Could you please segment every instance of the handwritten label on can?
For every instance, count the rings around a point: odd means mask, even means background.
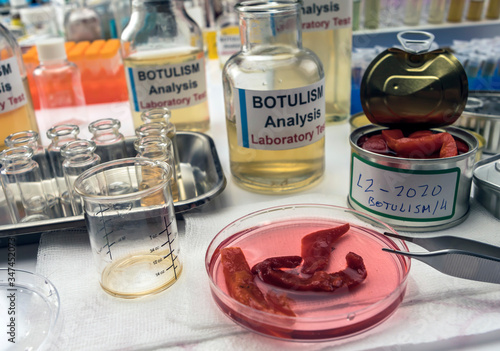
[[[334,1],[330,0],[307,0],[303,2],[301,10],[302,32],[323,31],[344,28],[352,27],[352,0],[338,0]]]
[[[238,141],[238,145],[248,148],[266,150],[284,150],[298,148],[312,144],[324,137],[325,127],[325,109],[324,78],[318,82],[307,86],[293,89],[258,91],[254,90],[236,89],[235,94],[235,112]]]
[[[418,222],[426,222],[450,219],[454,216],[461,170],[457,168],[438,170],[412,170],[387,167],[365,160],[356,154],[352,154],[351,167],[350,199],[365,210],[377,215],[393,219]]]

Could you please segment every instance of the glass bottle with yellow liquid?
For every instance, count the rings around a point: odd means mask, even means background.
[[[302,17],[303,46],[312,51],[318,56],[323,64],[325,75],[326,123],[334,123],[345,122],[350,115],[351,85],[351,62],[352,40],[352,24],[353,4],[352,0],[304,0],[301,11]]]
[[[240,2],[235,8],[239,15],[242,46],[240,52],[229,59],[223,69],[223,79],[226,121],[230,158],[230,169],[236,184],[247,190],[266,194],[292,192],[307,188],[318,182],[324,173],[325,89],[324,73],[322,63],[313,52],[302,47],[299,11],[301,4],[296,1],[277,0]]]
[[[0,151],[6,147],[4,143],[5,138],[11,134],[21,131],[28,130],[38,131],[38,126],[36,120],[31,96],[28,84],[27,75],[18,43],[9,31],[0,23],[0,126]]]
[[[237,0],[224,0],[222,3],[222,14],[216,19],[217,37],[217,48],[218,56],[221,68],[229,58],[234,54],[240,51],[241,42],[239,34],[239,20],[238,16],[234,10],[234,6]]]
[[[206,83],[203,38],[199,27],[185,12],[183,0],[133,0],[131,18],[121,37],[122,47],[122,54],[127,82],[134,126],[138,127],[142,124],[141,113],[146,110],[166,107],[172,111],[171,119],[178,130],[206,131],[209,127],[209,110]]]

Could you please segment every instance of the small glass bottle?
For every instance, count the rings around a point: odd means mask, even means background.
[[[85,106],[85,98],[82,85],[80,69],[74,63],[68,62],[63,38],[50,38],[37,43],[37,48],[40,65],[33,72],[33,76],[39,96],[41,109],[50,110],[51,114],[58,113],[53,109],[72,107]],[[62,115],[59,117],[50,116],[52,121],[55,117],[59,122],[67,118],[68,109],[57,112]]]
[[[469,21],[479,21],[482,19],[484,6],[484,0],[470,0],[469,2],[469,6],[467,12],[466,19]]]
[[[238,16],[234,10],[236,0],[224,0],[222,3],[222,12],[216,20],[217,40],[217,49],[220,66],[222,67],[229,58],[240,50],[241,44],[239,33],[239,20]]]
[[[405,9],[405,13],[403,21],[404,24],[408,26],[415,26],[419,24],[420,22],[422,11],[423,4],[423,0],[407,0],[406,2]]]
[[[489,0],[489,1],[485,17],[488,19],[499,19],[500,17],[500,0]]]
[[[64,160],[61,154],[61,148],[70,141],[78,140],[78,135],[80,131],[78,125],[62,124],[50,128],[47,132],[47,136],[51,142],[47,149],[52,170],[55,177],[60,199],[63,215],[66,217],[73,215],[70,199],[62,167],[62,164]]]
[[[209,112],[207,95],[203,39],[200,28],[185,12],[183,0],[133,0],[131,19],[121,35],[122,47],[122,55],[124,62],[134,125],[136,127],[142,125],[141,114],[144,110],[161,107],[168,107],[172,112],[172,121],[179,130],[207,131],[209,127]]]
[[[0,59],[0,67],[3,73],[0,77],[0,118],[1,122],[0,135],[0,150],[5,148],[4,141],[7,136],[13,133],[23,130],[30,130],[39,131],[36,119],[27,78],[27,74],[18,43],[9,31],[0,23],[0,52],[2,53]]]
[[[92,139],[96,146],[95,154],[99,155],[102,163],[127,157],[127,151],[125,141],[125,137],[120,132],[121,123],[119,120],[112,118],[103,118],[90,123],[88,127],[93,136]]]
[[[33,156],[32,158],[39,166],[42,178],[42,185],[48,204],[48,213],[50,218],[58,218],[63,216],[61,206],[59,202],[59,194],[55,178],[52,171],[48,154],[43,146],[41,145],[38,132],[29,130],[31,131],[23,131],[11,134],[5,140],[5,144],[10,148],[22,146],[29,146],[33,151]]]
[[[318,56],[322,63],[325,75],[325,98],[326,104],[325,117],[327,124],[346,122],[350,114],[351,82],[352,25],[352,0],[325,1],[321,0],[308,0],[303,2],[301,10],[302,22],[301,26],[303,47],[312,51]],[[322,11],[314,10],[322,8]]]
[[[461,22],[463,17],[464,10],[465,4],[465,0],[450,0],[447,19],[448,22]]]
[[[49,219],[48,210],[48,203],[43,189],[41,172],[37,163],[32,160],[33,151],[30,147],[24,146],[4,150],[0,155],[0,162],[2,165],[0,172],[2,179],[7,191],[12,194],[14,201],[10,204],[14,206],[12,212],[19,212],[19,222],[31,222]]]
[[[381,8],[380,4],[380,0],[364,0],[364,21],[363,25],[365,29],[375,29],[379,28],[379,24],[380,24],[379,20]]]
[[[148,137],[156,137],[160,136],[165,138],[164,144],[166,146],[173,158],[173,162],[171,165],[173,169],[173,175],[172,173],[173,180],[171,186],[174,199],[185,199],[182,183],[180,168],[180,163],[175,163],[179,161],[175,156],[178,151],[169,135],[173,135],[168,125],[173,126],[171,123],[167,124],[160,122],[148,122],[136,128],[135,133],[138,139],[139,140]],[[174,137],[175,135],[175,127],[174,129]]]
[[[80,197],[74,190],[74,183],[80,174],[89,169],[99,164],[101,160],[99,156],[94,153],[96,150],[96,145],[93,141],[85,140],[77,140],[66,143],[61,149],[61,154],[64,159],[62,166],[67,189],[68,189],[68,196],[71,204],[73,215],[78,215],[83,212]]]
[[[446,7],[446,0],[431,0],[429,4],[428,11],[428,17],[427,22],[433,24],[439,24],[443,23]]]
[[[141,114],[141,118],[144,124],[153,123],[160,123],[164,125],[166,129],[166,135],[172,142],[172,150],[174,157],[175,163],[175,167],[174,171],[177,181],[181,176],[179,151],[177,142],[176,129],[175,125],[170,121],[171,114],[169,108],[159,108],[145,111]],[[147,126],[145,130],[148,130]]]
[[[180,197],[178,180],[175,174],[175,161],[171,146],[171,140],[163,135],[157,134],[158,135],[153,134],[151,135],[145,136],[135,139],[134,146],[137,152],[137,157],[145,157],[153,160],[166,162],[173,170],[171,181],[171,189],[174,202],[186,197]]]
[[[240,17],[240,27],[242,42],[242,50],[227,61],[223,71],[225,109],[229,148],[231,172],[237,184],[245,189],[262,193],[280,193],[297,191],[313,185],[322,177],[324,171],[325,81],[323,67],[319,59],[313,52],[302,48],[300,24],[300,3],[296,1],[278,1],[273,2],[257,1],[242,2],[235,7]]]

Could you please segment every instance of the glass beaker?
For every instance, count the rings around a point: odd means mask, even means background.
[[[102,288],[111,295],[124,298],[134,298],[157,293],[169,287],[178,280],[182,270],[182,265],[179,256],[178,233],[170,185],[172,167],[164,162],[155,161],[144,158],[126,158],[101,164],[86,171],[77,178],[74,184],[75,191],[82,197],[84,212],[94,259]]]

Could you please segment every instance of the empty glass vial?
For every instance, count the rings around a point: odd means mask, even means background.
[[[145,157],[157,161],[162,161],[168,163],[174,170],[174,156],[171,151],[171,141],[163,135],[156,135],[152,135],[146,136],[136,139],[134,143],[134,146],[137,152],[137,157]],[[174,202],[175,201],[179,201],[179,185],[174,173],[172,173],[171,184],[171,189]]]
[[[158,108],[156,109],[152,109],[145,111],[141,114],[141,118],[144,124],[153,123],[160,123],[164,125],[166,129],[166,134],[168,138],[172,141],[172,151],[174,156],[175,166],[174,172],[176,173],[176,179],[181,178],[180,165],[179,150],[177,142],[176,129],[175,125],[170,121],[171,113],[168,108]],[[146,132],[148,129],[146,126]]]
[[[4,150],[0,155],[0,161],[2,165],[0,172],[2,180],[7,192],[11,194],[13,201],[9,203],[13,206],[12,213],[19,213],[19,222],[30,222],[49,219],[47,199],[43,190],[41,173],[38,164],[32,159],[33,155],[33,151],[30,147],[24,146]]]
[[[223,71],[223,77],[226,123],[228,136],[231,173],[237,184],[248,190],[263,193],[279,193],[296,191],[312,185],[320,179],[324,173],[325,89],[323,65],[313,52],[302,48],[299,12],[301,3],[294,1],[278,1],[269,2],[261,1],[242,2],[234,7],[239,14],[242,43],[242,50],[227,61]]]
[[[17,208],[13,205],[14,201],[13,197],[10,191],[8,192],[0,176],[0,225],[11,224],[18,223],[19,215],[18,211],[13,211]]]
[[[71,141],[78,140],[78,135],[80,131],[78,125],[66,124],[62,124],[50,128],[47,132],[47,136],[51,141],[51,142],[47,149],[51,166],[56,182],[59,194],[62,211],[64,216],[71,216],[73,215],[71,203],[62,167],[64,159],[61,154],[61,148],[67,143]]]
[[[166,147],[167,147],[171,155],[173,155],[173,162],[171,165],[173,169],[173,174],[172,191],[175,198],[180,198],[184,199],[184,197],[181,175],[181,171],[180,164],[177,157],[175,155],[178,150],[176,146],[175,148],[173,142],[169,135],[172,135],[172,131],[170,127],[174,125],[172,123],[167,124],[160,122],[150,122],[142,125],[135,130],[136,135],[138,139],[142,139],[146,137],[153,136],[161,136],[165,138]],[[173,135],[175,138],[175,126],[174,126]],[[176,190],[177,187],[179,191]]]
[[[50,218],[58,218],[63,216],[59,198],[59,194],[55,178],[52,172],[48,154],[40,142],[39,133],[35,131],[30,130],[28,131],[23,131],[11,134],[5,140],[5,144],[9,147],[29,146],[33,151],[33,155],[32,159],[39,165],[42,177],[42,185],[48,204],[48,211]]]
[[[96,150],[96,144],[90,140],[77,140],[66,143],[61,149],[61,154],[64,159],[62,166],[65,180],[68,191],[68,195],[74,216],[82,213],[82,205],[80,197],[75,191],[73,186],[76,179],[83,172],[99,164],[101,160],[99,156],[94,153]]]
[[[202,34],[200,28],[186,13],[183,0],[133,0],[131,17],[121,36],[122,50],[134,126],[138,128],[142,123],[140,115],[144,110],[161,107],[168,107],[172,112],[172,121],[179,130],[207,131],[209,127],[209,113],[206,84],[205,66]]]
[[[96,146],[96,154],[100,156],[101,162],[106,162],[127,157],[127,151],[125,141],[125,137],[120,132],[121,123],[119,120],[112,118],[103,118],[95,121],[89,124],[88,128],[92,135],[92,140]]]

